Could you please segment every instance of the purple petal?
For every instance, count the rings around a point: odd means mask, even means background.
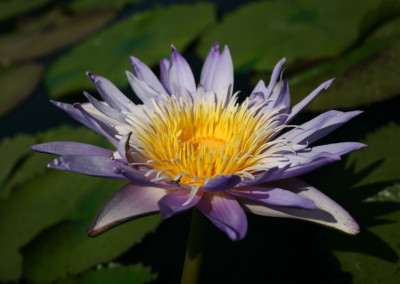
[[[146,84],[159,93],[166,93],[166,91],[162,85],[159,80],[153,72],[148,66],[138,59],[132,56],[130,58],[131,63],[135,76],[146,83]]]
[[[124,165],[123,163],[117,160],[112,160],[110,157],[98,156],[69,155],[60,157],[50,162],[47,166],[51,168],[59,170],[63,170],[92,176],[113,178],[120,179],[126,179],[124,175],[115,172],[115,169]]]
[[[196,92],[196,87],[195,82],[192,71],[186,60],[180,55],[172,44],[171,65],[169,71],[169,84],[171,88],[172,94],[176,95],[180,93],[182,87],[192,93]]]
[[[130,132],[130,133],[123,136],[121,138],[118,144],[117,149],[119,154],[126,162],[131,163],[133,162],[132,156],[130,150],[129,142],[132,132]]]
[[[169,185],[164,184],[151,182],[150,180],[146,179],[146,177],[141,173],[134,170],[133,168],[123,166],[115,169],[114,169],[116,173],[121,174],[134,184],[140,186],[146,186],[157,187],[167,189],[175,189],[178,187]]]
[[[203,194],[200,190],[199,190],[189,204],[183,205],[188,199],[190,194],[189,190],[184,189],[180,189],[166,195],[160,199],[158,203],[160,210],[161,216],[164,218],[168,218],[175,214],[189,209],[196,205],[200,200]]]
[[[329,88],[329,87],[334,80],[334,78],[331,79],[323,83],[319,86],[305,98],[297,104],[296,105],[292,107],[292,110],[286,121],[286,123],[288,123],[304,108],[323,90]]]
[[[363,148],[367,146],[365,144],[357,142],[339,142],[341,143],[325,144],[327,145],[316,146],[311,148],[311,152],[318,153],[328,153],[332,155],[344,155],[350,152],[358,150]]]
[[[315,210],[307,210],[301,209],[267,205],[254,201],[246,199],[241,199],[240,202],[247,210],[255,214],[266,216],[292,218],[301,219],[322,224],[342,231],[351,234],[357,234],[359,231],[359,226],[346,210],[345,210],[338,204],[327,196],[322,193],[315,188],[300,180],[296,179],[290,179],[273,183],[272,185],[289,190],[303,197],[314,201],[314,202],[319,209]]]
[[[148,85],[130,72],[126,70],[126,74],[130,85],[133,90],[138,98],[146,105],[148,106],[152,106],[151,100],[153,99],[157,99],[159,97],[160,93],[155,90]]]
[[[159,212],[159,208],[157,203],[167,192],[166,190],[153,187],[141,187],[130,184],[128,184],[116,192],[111,197],[103,206],[93,222],[87,232],[88,236],[95,236],[117,225],[129,220],[151,214]]]
[[[92,73],[87,72],[87,76],[92,80],[101,96],[109,105],[115,109],[120,110],[133,111],[135,107],[134,103],[130,100],[113,84],[107,79],[101,76],[95,75],[90,74]]]
[[[230,191],[229,193],[236,196],[256,201],[270,205],[281,206],[296,208],[300,208],[304,209],[313,210],[317,209],[315,203],[311,200],[300,196],[290,191],[279,188],[273,188],[269,187],[265,188],[261,187],[247,187],[243,188],[238,188]]]
[[[263,80],[259,80],[259,81],[251,93],[250,97],[250,101],[251,100],[255,99],[260,98],[262,102],[263,101],[267,99],[267,95],[270,93],[266,87],[265,88],[265,84]]]
[[[110,157],[112,151],[107,149],[87,144],[75,142],[63,142],[59,141],[57,142],[50,142],[41,144],[31,145],[31,149],[38,152],[46,153],[60,156],[69,155],[80,155],[99,156]]]
[[[306,143],[310,144],[319,139],[325,136],[339,127],[348,121],[362,112],[363,111],[357,111],[343,112],[332,110],[333,111],[328,111],[301,125],[297,128],[295,128],[284,134],[279,138],[283,138],[293,143],[297,143],[299,144]]]
[[[217,41],[216,43],[214,43],[210,50],[204,63],[202,68],[200,80],[200,84],[204,87],[206,91],[210,91],[212,87],[212,84],[216,68],[217,65],[220,58],[219,45]]]
[[[306,161],[300,162],[296,165],[285,169],[280,171],[274,175],[270,176],[266,181],[272,181],[290,178],[298,176],[312,171],[323,166],[341,160],[340,156],[333,156],[322,155],[318,156],[315,156]],[[293,159],[296,157],[293,155]]]
[[[232,90],[234,81],[233,70],[233,65],[231,55],[228,47],[225,46],[223,51],[217,64],[215,68],[211,89],[211,90],[215,92],[218,97],[223,90],[228,91],[230,90],[229,96],[233,95],[232,94]]]
[[[281,73],[281,69],[286,60],[286,58],[282,58],[275,66],[273,72],[272,72],[269,84],[267,88],[269,92],[269,93],[264,94],[266,95],[266,99],[268,99],[274,88],[279,77]]]
[[[160,76],[161,82],[168,93],[169,94],[171,94],[171,90],[169,78],[169,71],[171,64],[171,62],[166,58],[160,60]]]
[[[99,129],[97,127],[93,127],[93,126],[83,114],[77,109],[73,107],[73,105],[68,104],[51,100],[50,102],[67,113],[76,120],[89,128],[90,128],[97,132],[101,134],[102,133],[101,129],[99,132]]]
[[[241,180],[239,176],[231,174],[232,175],[220,175],[215,178],[207,183],[206,185],[202,187],[202,190],[208,192],[220,192],[228,190],[232,188],[238,184]]]
[[[243,210],[236,199],[231,195],[227,193],[223,192],[217,193],[205,193],[199,203],[197,204],[197,208],[213,223],[220,229],[227,234],[230,239],[234,241],[243,239],[247,231],[247,219],[245,214]]]
[[[97,110],[105,115],[118,121],[122,123],[126,123],[125,117],[121,112],[114,109],[115,108],[110,107],[102,102],[99,101],[92,96],[88,93],[84,91],[84,94],[86,97],[90,102]]]
[[[91,113],[85,110],[83,106],[85,104],[80,104],[76,103],[72,106],[80,111],[90,124],[90,128],[94,129],[97,132],[108,139],[113,145],[117,145],[117,141],[116,140],[115,135],[118,134],[115,128],[113,126],[118,123],[117,122],[105,116],[99,116],[93,113]]]

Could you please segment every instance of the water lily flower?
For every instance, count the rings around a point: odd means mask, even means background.
[[[172,45],[171,59],[160,60],[160,79],[139,59],[131,57],[133,72],[126,71],[131,88],[143,104],[136,105],[106,78],[87,73],[104,101],[99,101],[88,93],[83,92],[89,102],[70,105],[59,102],[52,103],[83,124],[107,138],[115,148],[111,150],[91,145],[73,142],[51,142],[32,146],[33,150],[60,156],[47,165],[51,168],[94,176],[127,180],[128,184],[112,195],[102,208],[88,231],[89,236],[93,236],[130,219],[159,212],[164,219],[195,206],[216,226],[228,235],[231,240],[244,239],[248,226],[245,211],[260,215],[302,219],[332,227],[350,234],[359,233],[359,227],[349,213],[323,193],[296,177],[339,159],[343,155],[366,146],[356,142],[347,142],[313,146],[314,142],[331,132],[361,112],[328,111],[301,125],[289,125],[293,118],[323,90],[329,87],[333,79],[323,83],[296,105],[291,107],[288,81],[282,78],[281,68],[286,59],[277,62],[267,87],[261,79],[249,96],[240,105],[237,101],[237,94],[233,92],[234,77],[232,59],[227,45],[220,54],[218,43],[214,43],[204,63],[198,86],[187,62]]]

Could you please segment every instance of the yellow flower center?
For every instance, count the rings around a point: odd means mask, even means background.
[[[153,166],[149,173],[157,173],[157,180],[164,180],[190,186],[200,186],[219,175],[237,174],[244,179],[253,179],[252,173],[265,169],[265,161],[272,153],[268,150],[278,141],[269,141],[272,135],[282,127],[276,127],[278,110],[273,110],[267,114],[263,114],[258,107],[250,108],[247,100],[240,105],[236,103],[236,95],[229,100],[222,98],[216,99],[214,93],[208,93],[199,98],[181,97],[179,99],[174,96],[164,96],[161,103],[153,101],[153,108],[143,107],[146,120],[142,119],[140,125],[131,117],[132,123],[138,125],[132,128],[131,144],[147,158],[147,164]]]

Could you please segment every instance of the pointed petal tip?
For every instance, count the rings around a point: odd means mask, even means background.
[[[214,42],[214,45],[213,43],[212,47],[214,50],[219,50],[219,42]]]
[[[335,79],[336,78],[331,78],[331,79],[323,83],[324,84],[324,88],[325,90],[329,88],[332,83]]]

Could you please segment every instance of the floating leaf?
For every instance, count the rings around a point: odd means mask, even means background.
[[[365,1],[361,0],[353,1],[340,0],[334,1],[323,1],[313,0],[299,1],[293,0],[291,1],[274,1],[256,2],[241,6],[239,9],[224,17],[222,23],[211,30],[202,39],[199,49],[200,54],[205,56],[211,44],[216,41],[229,45],[232,53],[236,69],[244,72],[253,68],[259,71],[264,70],[270,70],[283,57],[287,57],[290,63],[304,59],[336,56],[355,43],[358,38],[358,26],[369,10],[378,5],[375,0]]]
[[[117,23],[106,30],[89,38],[71,50],[69,54],[60,58],[51,67],[47,76],[46,81],[51,97],[56,98],[71,93],[94,88],[84,74],[87,70],[105,76],[121,88],[127,86],[128,82],[124,75],[124,70],[129,70],[129,56],[134,55],[150,65],[155,65],[160,58],[170,56],[169,46],[172,42],[180,51],[185,47],[214,22],[214,8],[212,4],[200,3],[192,5],[172,5],[163,9],[159,8],[151,11],[136,14]]]
[[[30,241],[44,229],[61,221],[66,218],[74,210],[76,203],[91,191],[96,189],[102,182],[98,179],[66,172],[60,172],[48,169],[46,174],[30,180],[30,181],[14,189],[13,193],[8,199],[0,200],[0,231],[8,233],[0,234],[0,249],[2,257],[0,259],[0,281],[14,281],[18,279],[22,272],[22,258],[19,253],[19,249]]]
[[[3,21],[22,14],[38,9],[53,1],[54,0],[37,0],[33,1],[29,0],[9,0],[5,1],[1,1],[0,4],[0,21]]]
[[[90,224],[90,219],[80,223],[71,222],[62,224],[46,231],[40,236],[23,249],[23,253],[25,257],[25,265],[24,277],[30,281],[39,282],[46,282],[64,278],[69,275],[75,275],[100,263],[107,262],[119,256],[144,237],[150,231],[155,229],[160,220],[160,215],[154,215],[133,220],[129,222],[95,238],[88,238],[85,234],[85,230]]]
[[[53,11],[55,16],[40,20],[39,18],[35,31],[28,29],[8,34],[0,37],[0,61],[5,65],[10,64],[10,62],[30,59],[46,55],[81,39],[97,30],[108,22],[115,15],[115,11],[111,9],[99,10],[83,13],[73,16],[67,17],[61,14],[59,10]]]
[[[24,65],[15,67],[7,71],[3,71],[0,75],[0,84],[2,88],[0,99],[0,117],[7,113],[11,111],[17,107],[27,99],[37,87],[42,78],[44,70],[43,66],[39,64],[26,64]]]
[[[400,164],[400,151],[398,145],[400,145],[400,126],[391,122],[389,124],[373,132],[368,134],[363,142],[369,146],[361,151],[353,152],[348,159],[348,164],[354,164],[354,171],[359,172],[371,165],[377,164],[374,170],[357,183],[357,186],[375,184],[385,182],[391,182],[399,180],[399,173],[398,169],[395,165]]]
[[[89,271],[81,275],[74,277],[68,277],[67,279],[56,282],[56,284],[76,284],[80,283],[91,284],[107,284],[111,283],[116,284],[137,284],[146,283],[156,278],[156,275],[151,273],[151,269],[147,267],[144,267],[140,264],[124,266],[117,264],[112,263],[106,268],[102,268],[95,270]]]
[[[17,163],[27,155],[31,151],[29,147],[33,144],[35,140],[33,136],[25,135],[21,134],[11,138],[7,138],[1,141],[0,146],[0,152],[2,168],[0,172],[0,198],[8,197],[8,192],[5,190],[6,186],[6,180],[9,179],[13,169],[16,167]]]
[[[123,8],[128,5],[132,5],[134,3],[138,3],[143,1],[141,0],[115,0],[111,1],[107,0],[80,0],[78,1],[71,1],[73,2],[68,5],[68,8],[75,12],[78,11],[85,11],[94,9],[105,8],[112,8],[118,10],[122,9]]]
[[[308,109],[317,111],[321,111],[338,108],[351,108],[360,107],[398,95],[400,92],[400,81],[396,78],[400,71],[400,37],[390,43],[389,41],[370,42],[357,49],[340,59],[325,63],[318,66],[299,75],[292,80],[291,90],[292,98],[294,103],[300,101],[303,97],[317,86],[318,82],[322,82],[328,79],[336,76],[336,79],[326,93],[322,94],[309,105]]]

